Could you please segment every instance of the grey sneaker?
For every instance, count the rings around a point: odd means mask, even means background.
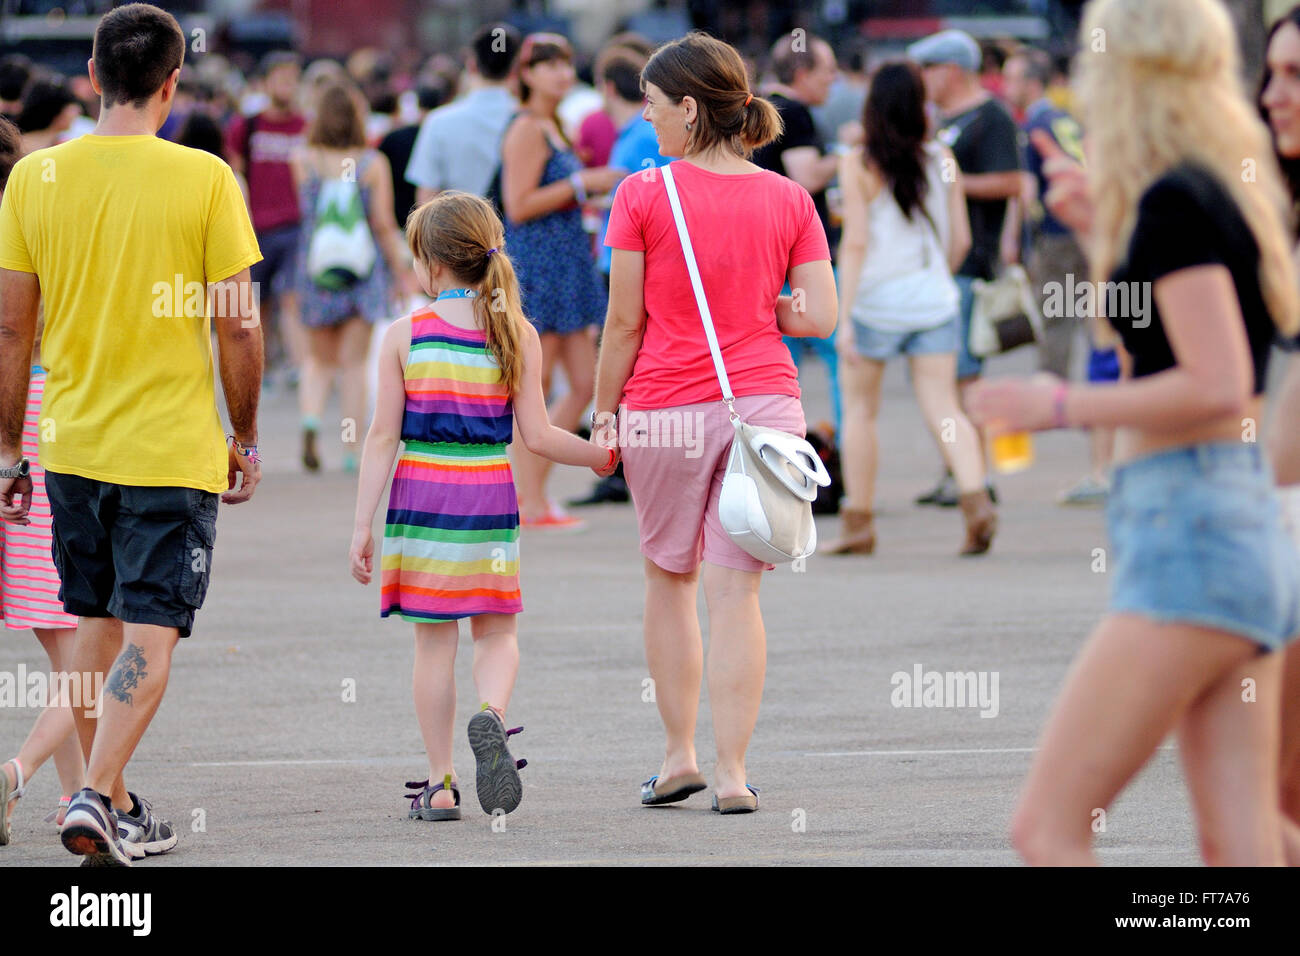
[[[130,866],[130,860],[118,835],[118,822],[113,810],[108,808],[98,793],[92,789],[86,788],[74,795],[67,812],[61,832],[61,841],[70,852],[95,860],[91,865],[116,866]]]
[[[134,816],[125,810],[117,813],[119,837],[127,854],[134,859],[140,859],[148,855],[157,855],[168,852],[177,845],[178,839],[176,832],[170,823],[153,815],[150,803],[132,792],[131,797],[140,809],[140,815]]]
[[[1108,496],[1108,487],[1106,483],[1098,480],[1092,476],[1086,476],[1072,487],[1061,494],[1058,499],[1058,503],[1064,505],[1074,505],[1093,506],[1104,505]]]

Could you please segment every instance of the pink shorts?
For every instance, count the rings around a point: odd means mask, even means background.
[[[755,559],[733,542],[720,523],[718,512],[720,494],[734,431],[725,405],[719,401],[651,410],[624,410],[620,415],[619,428],[624,474],[633,498],[638,523],[642,554],[667,572],[686,573],[695,570],[702,561],[742,571],[771,570],[774,566]],[[803,437],[807,431],[800,399],[772,394],[738,397],[734,406],[744,422],[780,429]]]

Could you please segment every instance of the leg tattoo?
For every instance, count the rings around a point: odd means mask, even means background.
[[[132,704],[132,691],[137,688],[140,682],[147,674],[145,669],[146,661],[141,647],[132,643],[125,649],[112,669],[105,688],[114,698],[128,705]]]

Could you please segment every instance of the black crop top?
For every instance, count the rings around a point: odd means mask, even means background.
[[[1133,378],[1151,375],[1177,365],[1151,290],[1157,280],[1180,269],[1209,264],[1224,264],[1232,276],[1244,320],[1254,367],[1254,394],[1263,393],[1276,327],[1264,302],[1259,282],[1259,248],[1235,201],[1212,173],[1198,165],[1184,163],[1168,171],[1143,193],[1126,260],[1115,269],[1110,281],[1124,284],[1116,301],[1122,306],[1127,288],[1129,308],[1123,315],[1107,316],[1133,360]],[[1104,309],[1106,296],[1098,292],[1097,306]]]

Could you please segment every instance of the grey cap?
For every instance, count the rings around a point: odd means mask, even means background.
[[[911,44],[907,49],[907,56],[923,66],[949,63],[954,64],[969,72],[978,72],[982,62],[982,53],[976,41],[967,32],[957,29],[948,29]]]

